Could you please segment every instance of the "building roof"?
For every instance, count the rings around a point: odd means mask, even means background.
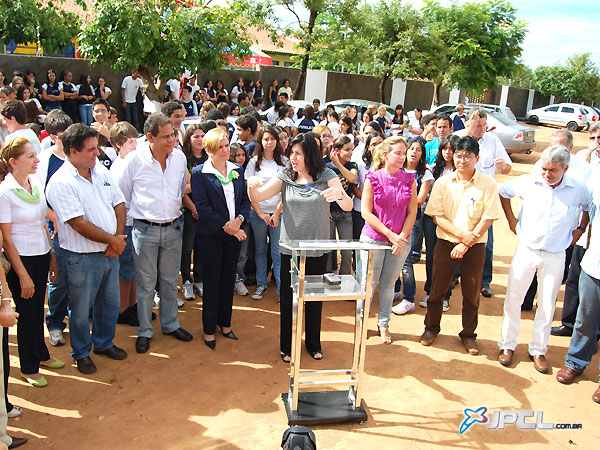
[[[53,2],[55,6],[67,12],[71,12],[75,14],[82,19],[85,19],[88,15],[92,13],[94,9],[94,4],[93,0],[83,0],[87,6],[87,11],[84,11],[82,7],[77,4],[75,0],[64,0],[64,3],[57,2]],[[50,0],[41,0],[42,4],[47,5]]]
[[[252,46],[253,49],[256,49],[266,53],[272,52],[273,53],[280,53],[293,55],[301,53],[297,46],[296,42],[282,33],[280,33],[276,43],[271,40],[269,33],[265,30],[259,30],[255,28],[250,28],[249,32],[252,38],[256,41]]]

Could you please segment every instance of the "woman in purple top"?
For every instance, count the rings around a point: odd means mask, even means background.
[[[404,137],[391,137],[386,139],[374,150],[374,170],[366,175],[362,196],[361,205],[362,216],[366,222],[360,238],[362,242],[391,244],[391,248],[375,252],[372,284],[374,292],[378,282],[380,283],[379,296],[378,327],[382,343],[391,344],[392,340],[388,329],[394,293],[394,284],[402,269],[405,260],[410,250],[410,234],[415,222],[417,211],[416,184],[414,174],[407,173],[403,170],[408,144]],[[361,253],[362,275],[361,283],[366,283],[367,259],[367,251]]]

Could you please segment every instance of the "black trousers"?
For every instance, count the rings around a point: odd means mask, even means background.
[[[232,309],[236,269],[240,251],[241,244],[235,237],[228,235],[209,236],[205,235],[196,235],[196,250],[200,256],[203,269],[204,288],[203,297],[203,309],[202,316],[204,333],[209,336],[216,333],[217,325],[227,328],[231,326]]]
[[[184,207],[184,217],[183,234],[182,249],[180,269],[183,284],[187,281],[194,283],[198,283],[203,281],[202,272],[202,266],[199,254],[199,252],[194,251],[196,234],[196,224],[197,220],[193,218],[191,211]],[[191,271],[192,253],[193,252],[193,277],[190,275]]]
[[[8,383],[10,372],[10,364],[9,341],[8,343],[9,337],[8,328],[2,326],[2,331],[3,335],[2,340],[2,359],[4,375],[4,383],[5,399],[4,399],[6,407],[7,412],[9,412],[13,409],[13,405],[9,402],[8,397]]]
[[[580,265],[586,250],[582,247],[578,245],[575,245],[573,251],[565,289],[564,301],[561,319],[563,325],[572,328],[574,327],[576,317],[579,304],[579,292],[578,288],[581,269]]]
[[[16,305],[16,310],[19,315],[17,326],[17,334],[18,350],[22,374],[35,374],[39,372],[39,363],[50,358],[44,338],[44,307],[50,259],[50,253],[38,256],[21,256],[21,260],[34,284],[35,290],[33,297],[26,299],[21,298],[21,287],[19,278],[14,269],[10,270],[6,277]]]
[[[290,270],[291,266],[291,255],[281,254],[280,291],[280,351],[288,355],[291,355],[292,331],[292,315],[293,295]],[[311,302],[305,302],[305,343],[308,353],[321,352],[321,342],[320,338],[321,324],[322,302]],[[323,275],[326,271],[329,253],[326,253],[320,257],[306,258],[306,275]]]

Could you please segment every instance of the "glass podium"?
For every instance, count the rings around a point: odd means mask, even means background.
[[[362,403],[361,381],[364,368],[367,331],[370,302],[372,295],[372,272],[374,251],[391,248],[386,245],[372,244],[356,241],[306,241],[280,242],[280,246],[291,251],[291,281],[293,293],[292,318],[292,342],[290,368],[290,390],[282,395],[290,425],[305,425],[342,422],[363,422],[367,420],[367,414]],[[300,366],[305,303],[312,301],[349,301],[356,301],[353,354],[351,367],[331,370],[302,370]],[[327,251],[351,250],[356,251],[357,275],[338,275],[336,280],[327,280],[321,275],[305,275],[307,252],[318,251]],[[315,392],[320,386],[348,387],[346,389]],[[360,260],[367,256],[366,273],[360,275],[363,265]]]

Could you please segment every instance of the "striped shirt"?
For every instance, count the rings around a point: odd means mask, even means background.
[[[106,168],[97,163],[91,170],[92,182],[81,176],[77,170],[67,159],[48,184],[46,194],[49,202],[57,217],[57,224],[61,248],[78,253],[104,252],[108,246],[103,243],[91,241],[75,231],[67,222],[73,218],[80,217],[111,235],[116,235],[117,222],[114,207],[124,202],[124,197]]]
[[[330,226],[329,221],[330,205],[320,193],[328,188],[328,180],[338,177],[332,169],[325,168],[321,173],[318,179],[308,184],[299,184],[292,180],[286,171],[278,172],[276,176],[282,180],[282,200],[283,204],[280,242],[289,242],[299,240],[330,240]],[[323,250],[307,251],[307,257],[318,257],[323,255]],[[291,255],[291,251],[280,246],[280,253]]]

